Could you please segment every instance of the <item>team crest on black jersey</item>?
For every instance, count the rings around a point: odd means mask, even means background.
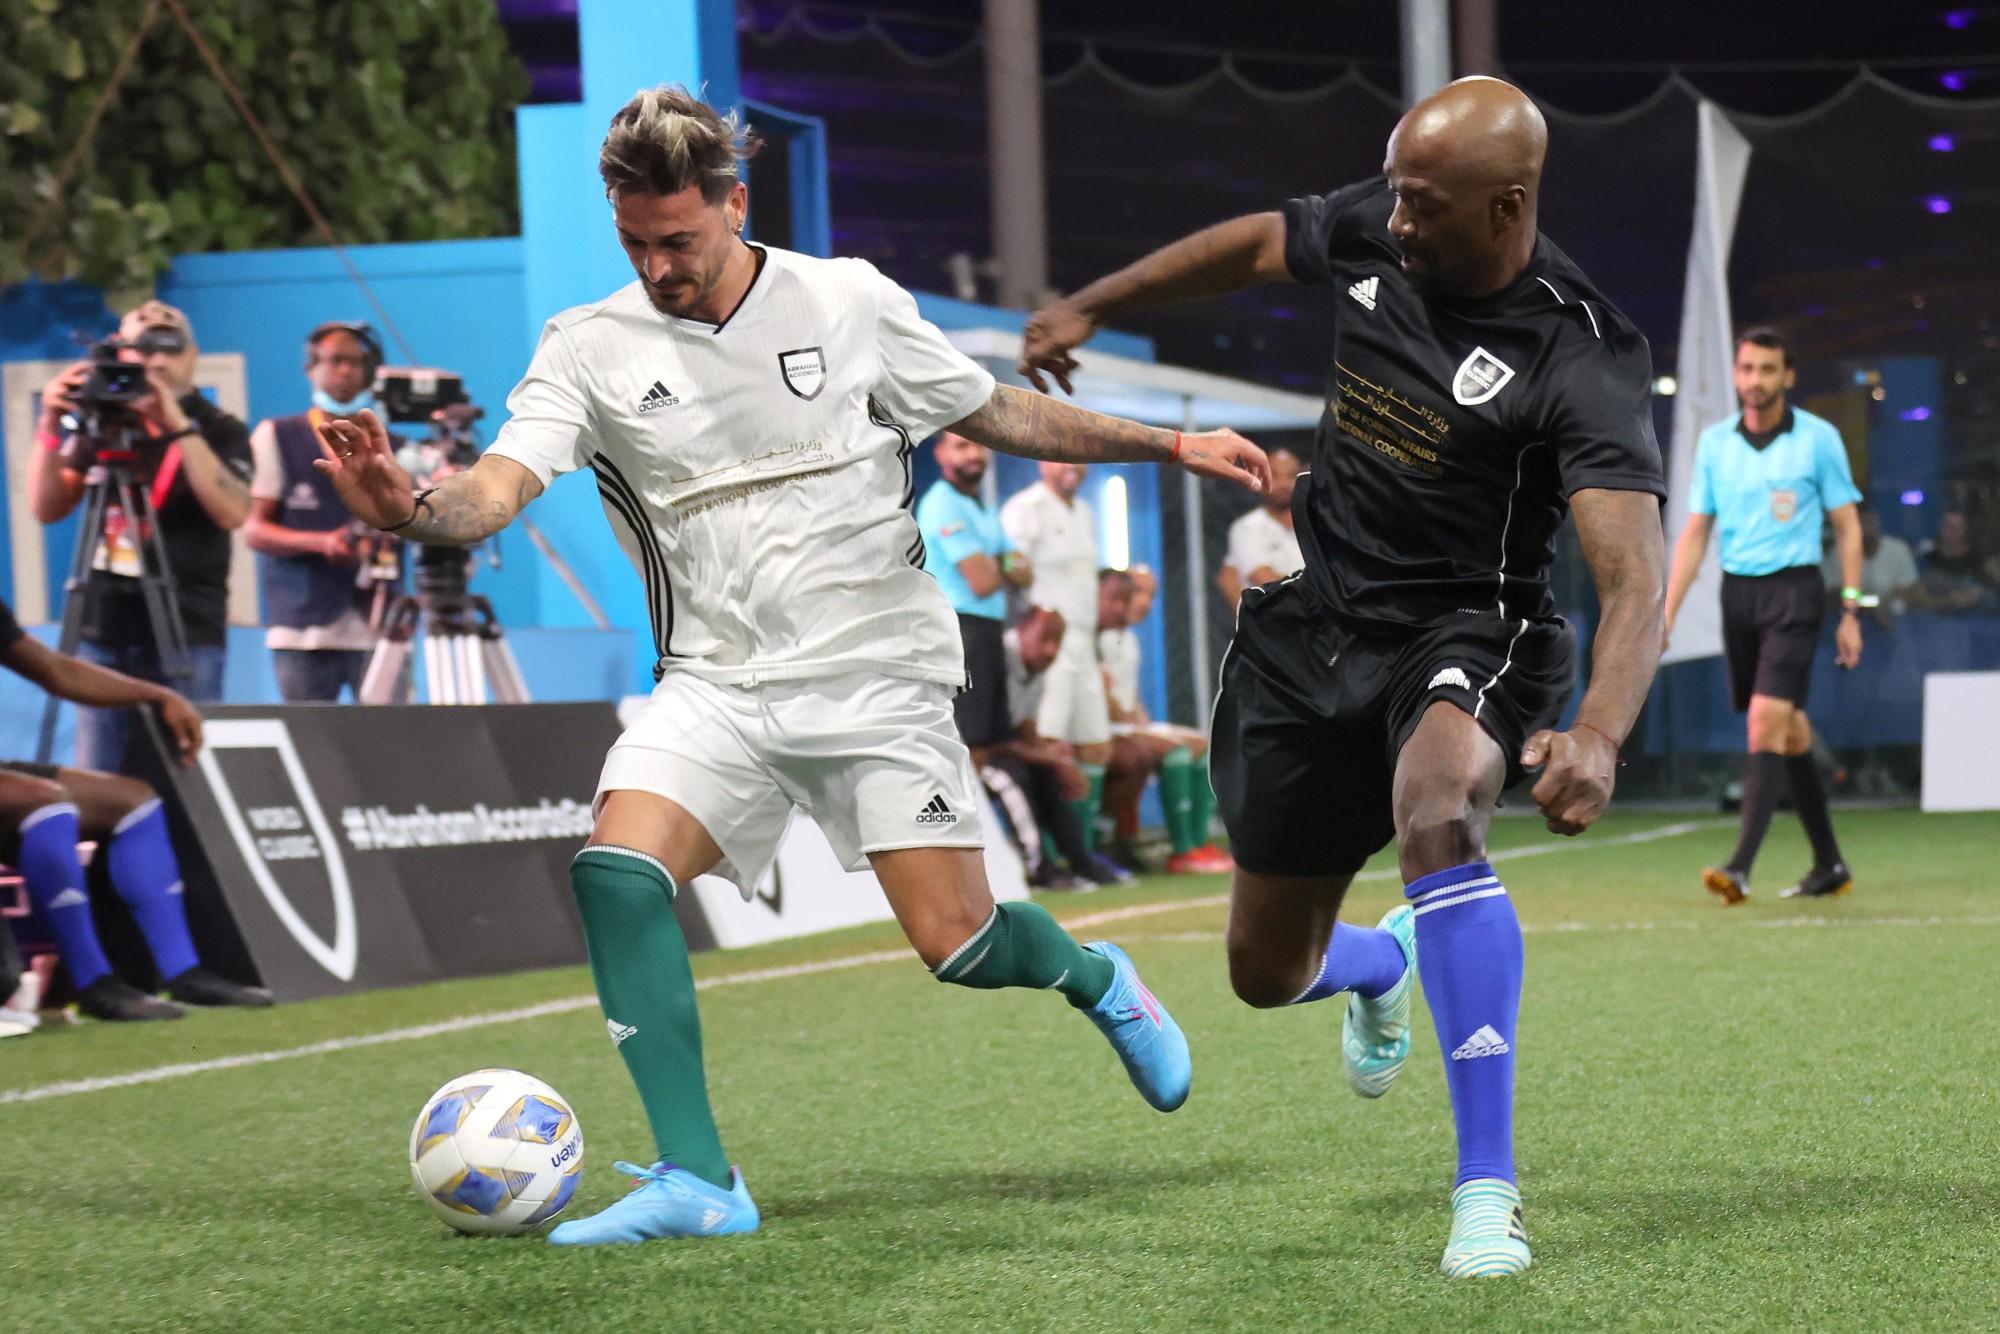
[[[1514,377],[1515,371],[1482,347],[1477,347],[1460,365],[1453,380],[1452,391],[1455,399],[1460,405],[1475,406],[1490,401]]]
[[[801,398],[809,401],[815,399],[825,386],[826,368],[823,352],[820,346],[778,353],[782,375],[788,389]]]

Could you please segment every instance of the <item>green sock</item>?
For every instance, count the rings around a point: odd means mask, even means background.
[[[1182,746],[1169,753],[1163,760],[1158,773],[1161,805],[1172,852],[1177,855],[1190,851],[1201,842],[1193,834],[1194,791],[1201,775],[1189,750]]]
[[[1086,847],[1095,854],[1097,846],[1097,821],[1101,806],[1105,775],[1105,766],[1092,764],[1079,764],[1078,767],[1088,780],[1089,787],[1087,795],[1070,803],[1082,827]]]
[[[1088,1008],[1101,1000],[1116,976],[1111,961],[1084,949],[1046,910],[1030,902],[998,903],[985,925],[932,972],[940,981],[978,989],[1017,987],[1058,990],[1078,1008]]]
[[[1189,835],[1195,848],[1209,844],[1215,799],[1206,757],[1191,761]]]
[[[570,876],[584,931],[595,985],[610,1033],[641,1096],[660,1157],[725,1190],[731,1186],[731,1167],[720,1141],[707,1096],[695,989],[686,944],[674,912],[675,882],[655,859],[628,849],[592,845],[571,861]]]

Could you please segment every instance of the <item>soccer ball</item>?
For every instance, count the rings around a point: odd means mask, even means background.
[[[572,1198],[582,1172],[584,1145],[579,1123],[567,1102],[548,1085],[518,1070],[484,1069],[451,1080],[431,1096],[416,1121],[410,1140],[410,1170],[419,1196],[442,1220],[461,1232],[484,1235],[513,1235],[528,1231],[560,1212]]]

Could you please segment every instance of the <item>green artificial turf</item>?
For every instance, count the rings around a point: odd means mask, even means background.
[[[0,1219],[0,1319],[17,1330],[478,1330],[1796,1328],[1986,1327],[2000,1321],[1994,956],[2000,941],[2000,818],[1863,810],[1839,815],[1857,892],[1828,902],[1778,901],[1775,891],[1806,855],[1795,825],[1780,817],[1749,907],[1714,907],[1695,877],[1733,842],[1723,821],[1652,842],[1616,843],[1684,817],[1614,817],[1572,850],[1500,863],[1530,934],[1519,1060],[1519,1163],[1536,1268],[1518,1281],[1454,1282],[1437,1274],[1453,1164],[1448,1104],[1427,1015],[1401,1083],[1376,1104],[1351,1096],[1338,1069],[1339,1003],[1256,1013],[1230,997],[1222,961],[1220,879],[1164,880],[1050,904],[1064,917],[1172,904],[1081,932],[1122,940],[1191,1036],[1197,1070],[1191,1102],[1168,1118],[1144,1108],[1098,1035],[1054,996],[940,987],[912,959],[713,987],[702,997],[713,1091],[725,1137],[765,1215],[751,1237],[586,1251],[450,1235],[412,1195],[404,1157],[411,1119],[435,1085],[481,1065],[516,1065],[552,1083],[577,1106],[589,1147],[575,1214],[600,1208],[625,1189],[612,1158],[650,1158],[641,1112],[594,1009],[120,1088],[0,1105],[11,1161]],[[0,1089],[15,1090],[407,1027],[587,993],[587,976],[571,969],[125,1029],[85,1024],[0,1045]],[[699,958],[703,978],[867,954],[896,944],[892,927]],[[1393,877],[1357,885],[1346,917],[1369,923],[1397,899]],[[1555,844],[1534,820],[1503,820],[1496,850]]]

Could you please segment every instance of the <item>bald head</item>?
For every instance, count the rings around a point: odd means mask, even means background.
[[[1533,255],[1539,181],[1546,153],[1547,129],[1541,113],[1523,92],[1502,80],[1480,76],[1456,81],[1416,105],[1403,117],[1390,137],[1385,172],[1399,201],[1389,227],[1404,255],[1404,270],[1416,283],[1439,296],[1480,296],[1506,286]]]

